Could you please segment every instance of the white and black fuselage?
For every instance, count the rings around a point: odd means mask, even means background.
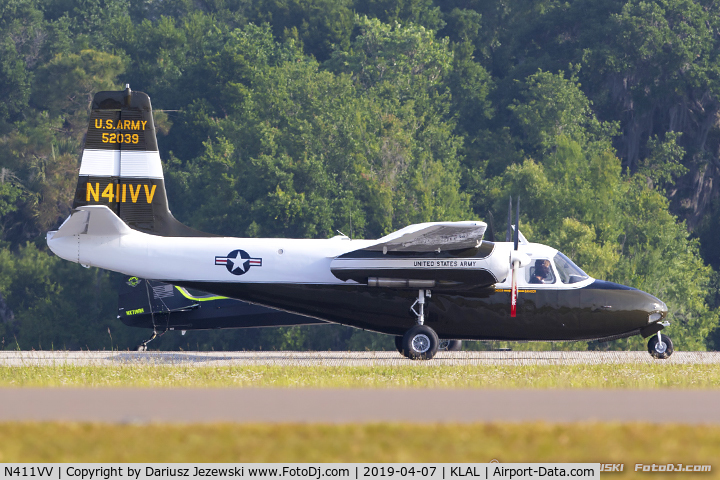
[[[419,321],[411,306],[421,295],[425,301],[424,322],[442,338],[457,339],[542,340],[569,340],[614,338],[641,333],[647,336],[660,330],[668,309],[659,299],[638,290],[562,271],[555,248],[524,242],[518,249],[526,260],[516,271],[519,291],[516,317],[509,315],[512,243],[481,241],[486,225],[481,222],[436,222],[411,226],[377,240],[351,240],[343,236],[326,239],[235,238],[207,235],[180,224],[169,213],[148,96],[128,89],[124,92],[101,92],[95,96],[72,215],[57,231],[47,233],[50,249],[64,259],[134,276],[166,282],[323,320],[399,336]],[[535,284],[530,275],[536,260],[549,260],[552,277]],[[204,327],[200,323],[184,329]],[[226,327],[235,326],[229,318]]]

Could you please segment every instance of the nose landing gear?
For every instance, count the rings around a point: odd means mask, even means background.
[[[658,331],[657,335],[651,336],[648,342],[648,351],[653,358],[658,359],[666,359],[670,357],[674,351],[673,344],[669,336],[663,335]]]

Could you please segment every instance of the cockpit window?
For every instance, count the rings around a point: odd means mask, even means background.
[[[566,284],[577,283],[590,277],[576,265],[566,256],[562,253],[558,252],[553,259],[555,265],[557,269],[561,281]]]
[[[526,281],[530,284],[550,284],[555,283],[555,276],[551,267],[550,260],[548,259],[536,259],[526,270]]]

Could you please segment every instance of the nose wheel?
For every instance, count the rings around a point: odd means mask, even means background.
[[[674,351],[673,344],[669,336],[661,334],[659,331],[658,334],[651,336],[648,342],[648,351],[653,358],[658,359],[666,359],[670,357]]]

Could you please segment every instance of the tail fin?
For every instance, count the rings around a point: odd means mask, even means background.
[[[133,92],[127,84],[125,91],[109,91],[99,92],[94,96],[88,129],[81,156],[81,165],[73,209],[88,205],[105,205],[132,229],[155,235],[178,237],[212,236],[187,227],[175,219],[169,211],[161,162],[158,149],[150,99],[144,92]]]

